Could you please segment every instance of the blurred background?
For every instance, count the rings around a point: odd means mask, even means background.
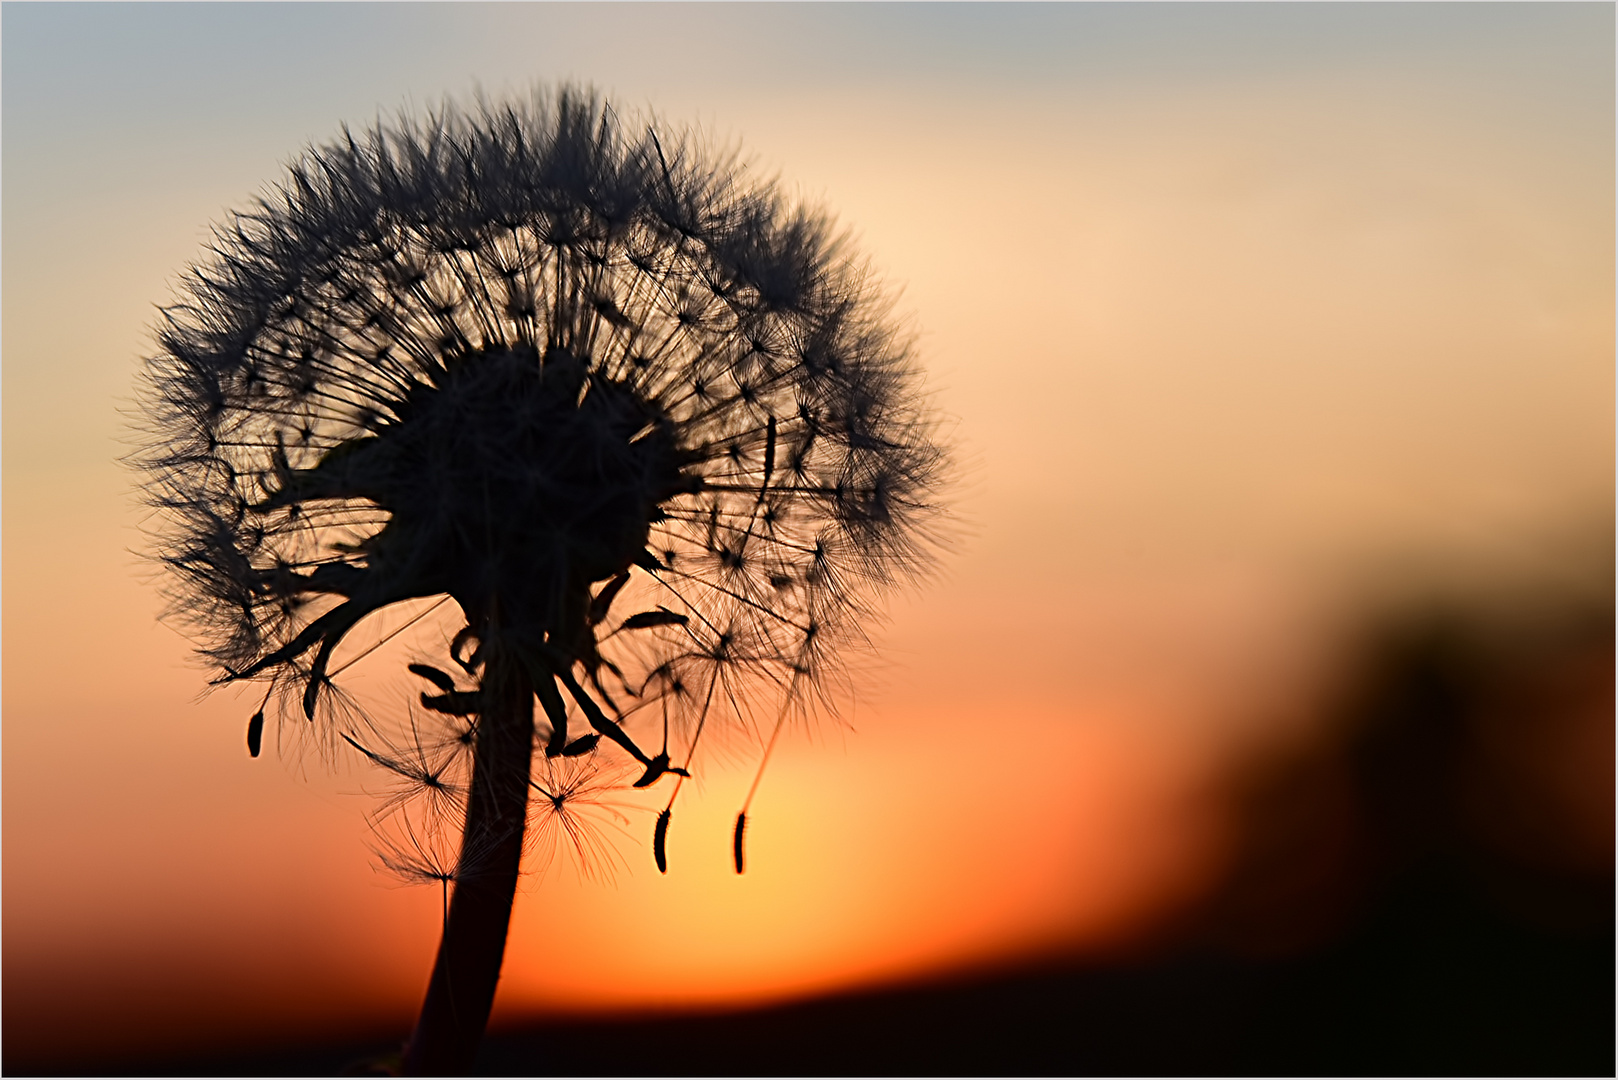
[[[130,401],[157,309],[223,217],[274,182],[299,148],[407,108],[571,78],[704,133],[845,223],[897,300],[959,451],[950,540],[936,576],[896,598],[843,714],[782,745],[750,814],[748,874],[730,871],[730,826],[751,775],[746,753],[706,770],[670,838],[666,878],[644,848],[653,814],[635,820],[613,883],[536,865],[520,891],[485,1064],[514,1072],[1611,1072],[1613,1065],[1614,10],[1606,5],[553,6],[501,5],[8,5],[0,13],[0,232],[3,236],[3,1063],[6,1071],[330,1071],[402,1040],[418,1008],[437,943],[440,897],[377,874],[368,850],[366,771],[297,757],[248,759],[242,731],[255,702],[205,689],[183,634],[161,623],[127,454]]]

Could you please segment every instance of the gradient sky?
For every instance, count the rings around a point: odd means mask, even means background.
[[[224,215],[270,184],[301,146],[406,107],[571,78],[704,133],[839,217],[893,291],[959,446],[953,539],[937,577],[897,599],[851,714],[787,745],[754,805],[749,875],[728,873],[729,826],[749,777],[745,761],[709,774],[670,838],[671,874],[654,873],[638,819],[616,887],[586,883],[559,866],[520,893],[496,1017],[532,1010],[761,1000],[1127,936],[1198,889],[1220,865],[1219,769],[1266,737],[1330,644],[1331,616],[1415,576],[1478,573],[1544,558],[1557,537],[1613,518],[1614,21],[1611,5],[1141,5],[1024,6],[6,5],[0,9],[3,281],[4,970],[8,1027],[134,1048],[409,1023],[436,947],[437,894],[393,888],[369,867],[364,770],[244,755],[245,700],[208,696],[181,634],[160,624],[126,454],[130,400],[157,306]]]

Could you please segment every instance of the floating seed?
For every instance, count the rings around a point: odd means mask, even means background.
[[[264,721],[264,712],[260,710],[251,716],[247,730],[247,744],[251,758],[256,758],[260,754]]]
[[[654,858],[660,873],[667,873],[666,846],[667,833],[671,818],[671,810],[665,808],[658,816],[654,830]]]

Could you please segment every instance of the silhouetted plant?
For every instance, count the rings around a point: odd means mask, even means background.
[[[307,717],[332,749],[347,745],[393,778],[376,819],[383,866],[446,890],[443,942],[404,1066],[419,1073],[467,1068],[492,1004],[526,835],[606,871],[614,858],[598,828],[623,825],[603,790],[627,767],[635,788],[687,774],[703,730],[718,720],[748,728],[750,706],[780,722],[821,702],[838,679],[837,649],[859,639],[869,595],[919,564],[942,457],[886,306],[822,215],[793,207],[727,157],[705,157],[691,138],[632,133],[592,94],[569,89],[522,103],[401,119],[305,152],[278,187],[226,223],[163,317],[145,381],[146,469],[175,615],[195,626],[218,683],[266,684],[248,739],[256,755],[266,713]],[[398,738],[338,690],[336,649],[380,609],[433,599],[457,604],[465,621],[442,661],[409,665],[426,687]],[[661,870],[673,796],[654,826]]]

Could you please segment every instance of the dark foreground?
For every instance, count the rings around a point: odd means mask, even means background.
[[[491,1075],[894,1075],[1201,1074],[1612,1075],[1615,1067],[1614,937],[1610,926],[1563,932],[1524,928],[1438,890],[1411,893],[1358,932],[1306,958],[1268,963],[1186,958],[1125,966],[1052,968],[844,996],[737,1014],[540,1023],[490,1035],[479,1059],[480,1072]],[[99,1063],[89,1071],[141,1075],[326,1075],[359,1072],[398,1043],[295,1049],[224,1059]],[[7,1074],[30,1070],[21,1062],[6,1061]]]
[[[1020,1075],[1614,1075],[1613,934],[1580,939],[1503,935],[1474,914],[1453,912],[1441,923],[1412,923],[1298,964],[1264,965],[1188,961],[1129,969],[1061,970],[836,998],[734,1016],[543,1026],[490,1039],[479,1062],[488,1074],[619,1074]]]
[[[1235,790],[1242,836],[1224,883],[1154,937],[1153,954],[1108,964],[1078,959],[740,1013],[542,1022],[490,1034],[477,1063],[488,1075],[1615,1075],[1615,955],[1613,867],[1613,620],[1609,589],[1589,615],[1499,634],[1474,620],[1437,619],[1395,626],[1368,648],[1362,674],[1335,704],[1337,739],[1253,771]],[[128,1061],[2,1058],[5,1074],[320,1075],[362,1072],[399,1048],[402,1030],[337,1047],[284,1046],[231,1058]]]

